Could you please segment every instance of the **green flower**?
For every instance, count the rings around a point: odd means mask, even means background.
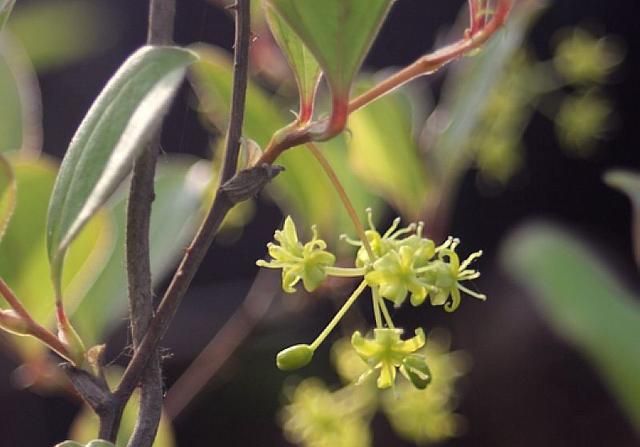
[[[367,402],[362,400],[356,389],[352,387],[345,388],[333,393],[328,390],[323,383],[316,379],[307,379],[296,388],[291,398],[291,403],[284,408],[281,416],[287,438],[293,443],[310,447],[366,447],[371,445],[371,437],[368,425],[366,406]]]
[[[461,291],[481,300],[486,300],[486,296],[464,287],[460,282],[477,278],[481,275],[478,271],[468,268],[471,263],[482,255],[482,251],[472,253],[466,260],[461,263],[455,250],[460,241],[450,237],[444,244],[437,249],[438,258],[421,270],[424,281],[428,283],[429,297],[432,305],[436,306],[443,305],[446,311],[452,312],[459,307],[461,300]],[[413,295],[411,301],[412,305],[418,306],[425,300]]]
[[[417,387],[425,388],[431,377],[423,357],[413,353],[425,345],[425,335],[422,329],[416,329],[415,336],[407,340],[401,340],[402,329],[380,328],[374,330],[374,339],[364,338],[358,330],[352,335],[351,343],[357,353],[369,366],[369,370],[360,376],[358,383],[364,381],[376,370],[380,371],[377,381],[378,388],[385,389],[395,385],[396,369],[399,368],[402,374]]]
[[[390,251],[382,257],[375,261],[373,265],[373,270],[366,274],[365,278],[368,284],[372,287],[378,287],[381,296],[390,300],[394,303],[395,307],[401,306],[409,291],[411,294],[411,301],[421,302],[425,300],[428,292],[427,290],[428,284],[421,278],[416,265],[419,259],[415,257],[415,252],[413,248],[405,245],[396,250]]]
[[[312,227],[313,236],[311,241],[303,245],[299,240],[293,220],[289,215],[286,219],[282,230],[276,230],[274,237],[279,244],[269,243],[267,247],[272,260],[268,262],[263,260],[256,261],[258,266],[277,269],[282,269],[282,287],[285,292],[290,293],[296,292],[294,287],[301,279],[305,289],[310,292],[316,289],[327,276],[326,268],[334,265],[336,259],[334,255],[325,250],[327,246],[324,240],[318,238],[316,226]]]
[[[575,29],[572,33],[568,34],[560,42],[556,49],[554,60],[555,67],[561,75],[571,82],[579,84],[604,82],[606,78],[622,61],[623,53],[615,42],[607,38],[597,38],[585,30]]]

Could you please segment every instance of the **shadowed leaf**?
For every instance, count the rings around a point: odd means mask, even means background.
[[[640,173],[636,172],[617,170],[607,172],[604,178],[605,182],[610,186],[628,195],[632,203],[633,211],[632,235],[634,242],[634,252],[637,265],[640,266]]]
[[[348,95],[350,87],[394,0],[322,0],[266,0],[272,6],[298,35],[320,64],[335,96],[344,97]]]
[[[285,21],[280,16],[268,3],[265,2],[266,16],[269,27],[277,43],[285,55],[294,74],[298,88],[300,100],[300,109],[299,113],[305,118],[309,118],[313,108],[313,101],[321,74],[321,70],[319,65],[315,58]]]
[[[640,347],[638,343],[638,331],[640,327],[640,305],[637,298],[617,280],[593,251],[568,233],[549,225],[536,224],[525,227],[511,236],[506,245],[502,257],[503,266],[530,291],[535,302],[553,329],[584,354],[592,363],[627,414],[631,422],[640,430]]]

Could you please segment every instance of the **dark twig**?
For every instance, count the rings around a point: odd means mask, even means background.
[[[154,315],[150,256],[149,234],[152,203],[155,197],[154,188],[154,179],[161,138],[161,128],[135,163],[132,179],[127,212],[126,255],[126,268],[128,277],[131,333],[135,353]],[[141,394],[139,411],[134,431],[128,443],[129,447],[150,447],[155,439],[162,412],[163,386],[159,354],[156,347],[140,381]],[[147,44],[162,45],[171,44],[173,37],[175,10],[175,0],[150,0]],[[126,405],[128,398],[116,401],[121,406]]]
[[[226,214],[243,197],[235,197],[230,192],[241,188],[237,185],[252,182],[253,187],[245,188],[244,200],[251,194],[255,194],[278,172],[269,167],[257,167],[256,172],[261,171],[268,175],[234,177],[236,170],[243,120],[248,71],[248,53],[250,42],[250,0],[238,0],[236,11],[236,25],[234,67],[234,79],[231,115],[227,136],[225,156],[219,187],[210,210],[193,241],[188,248],[171,282],[143,339],[124,373],[122,380],[115,394],[118,399],[127,399],[138,384],[149,361],[155,352],[188,288],[197,270],[208,250]]]

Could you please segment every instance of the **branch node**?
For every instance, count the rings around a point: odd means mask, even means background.
[[[233,177],[221,186],[221,192],[225,194],[228,200],[234,205],[256,196],[264,187],[268,183],[280,173],[284,171],[284,167],[276,165],[271,165],[264,163],[261,165],[246,169],[241,170]]]

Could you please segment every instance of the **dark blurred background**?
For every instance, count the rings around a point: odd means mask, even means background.
[[[553,220],[596,243],[627,284],[638,291],[638,279],[630,247],[630,208],[626,198],[602,184],[602,173],[612,167],[638,168],[640,140],[636,125],[640,83],[639,32],[640,4],[637,0],[556,0],[550,6],[532,32],[532,46],[541,58],[551,57],[551,38],[565,26],[585,25],[599,34],[614,34],[625,44],[626,60],[605,89],[617,113],[616,127],[589,160],[571,156],[559,149],[550,121],[536,116],[526,132],[526,168],[499,192],[485,195],[478,190],[473,172],[463,181],[449,233],[463,237],[466,247],[483,247],[485,255],[480,263],[484,276],[477,286],[492,298],[486,303],[468,302],[452,317],[439,311],[407,316],[411,323],[443,327],[451,331],[454,348],[466,350],[473,359],[473,369],[462,381],[459,412],[469,420],[466,434],[445,444],[463,447],[522,447],[637,446],[640,442],[589,363],[552,333],[523,291],[517,288],[500,269],[496,256],[504,236],[518,224],[535,217]],[[273,368],[273,354],[293,339],[310,339],[331,315],[333,304],[325,299],[308,312],[258,327],[202,394],[174,422],[179,446],[288,446],[278,426],[276,414],[283,401],[281,389],[286,376]],[[253,261],[264,255],[264,245],[283,218],[275,205],[262,201],[242,240],[231,246],[215,244],[203,265],[164,345],[172,354],[165,362],[165,380],[169,387],[243,299],[257,271]],[[147,1],[95,0],[114,18],[114,45],[101,54],[46,73],[40,79],[43,98],[44,142],[45,151],[61,158],[75,129],[98,92],[120,63],[145,40]],[[66,398],[40,396],[13,388],[8,378],[17,365],[0,353],[0,447],[45,446],[64,439],[78,407]],[[433,47],[437,36],[453,22],[464,1],[434,1],[398,0],[365,66],[369,71],[410,62]],[[233,29],[229,15],[203,0],[179,0],[175,41],[182,45],[201,40],[230,49]],[[207,138],[189,104],[187,87],[168,116],[163,143],[163,150],[209,156]],[[375,419],[375,446],[403,446],[382,418]],[[304,374],[332,377],[326,351]],[[127,342],[124,329],[113,337],[113,355]],[[441,75],[429,80],[437,96]],[[19,7],[38,1],[21,0]]]

